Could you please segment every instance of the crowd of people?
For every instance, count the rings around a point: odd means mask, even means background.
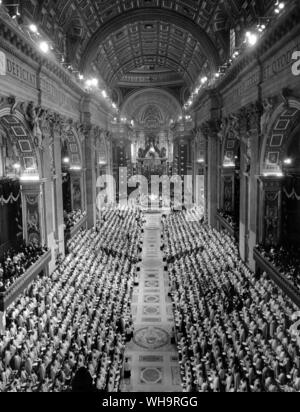
[[[282,246],[274,247],[264,247],[263,245],[259,245],[257,249],[261,254],[265,258],[277,269],[279,273],[290,281],[294,286],[300,290],[300,247],[291,246],[287,247]]]
[[[138,262],[140,235],[142,228],[142,213],[139,209],[131,208],[116,209],[112,208],[110,209],[104,209],[101,213],[101,222],[97,227],[97,231],[102,237],[101,249],[110,253],[115,257],[128,256],[134,263]]]
[[[24,243],[16,249],[13,248],[6,252],[2,259],[0,261],[0,292],[6,292],[23,274],[47,252],[47,248],[32,243],[27,245]]]
[[[191,216],[194,212],[183,212],[163,218],[166,257],[169,264],[170,292],[172,296],[178,346],[184,391],[209,392],[300,392],[300,345],[294,325],[297,314],[297,308],[267,276],[256,277],[240,259],[238,249],[233,239],[212,229]]]
[[[68,214],[65,210],[64,213],[64,219],[65,229],[68,230],[69,230],[76,226],[76,224],[80,222],[86,215],[86,212],[81,210],[76,210],[69,213]]]
[[[7,312],[5,333],[0,337],[0,392],[61,392],[75,390],[83,387],[87,375],[91,380],[90,390],[114,392],[119,390],[124,360],[125,343],[133,338],[133,326],[131,308],[132,294],[136,269],[134,254],[140,240],[141,226],[141,215],[139,211],[129,210],[111,210],[103,213],[99,228],[80,232],[69,242],[70,253],[50,276],[38,278]],[[122,244],[121,251],[116,245]]]
[[[235,230],[237,229],[239,225],[239,221],[237,216],[232,212],[232,213],[224,211],[219,209],[218,212],[219,215]]]

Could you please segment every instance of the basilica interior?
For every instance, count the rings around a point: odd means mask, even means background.
[[[0,5],[0,392],[146,392],[151,393],[300,392],[300,7],[299,0],[100,0],[1,0]]]

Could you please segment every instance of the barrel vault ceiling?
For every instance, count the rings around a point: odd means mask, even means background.
[[[212,70],[228,56],[230,40],[229,34],[231,28],[244,26],[256,17],[264,14],[273,0],[267,0],[152,0],[27,0],[19,2],[25,18],[38,24],[42,31],[50,37],[61,51],[65,53],[69,62],[85,72],[97,72],[110,88],[162,85],[166,84],[191,88],[199,76]]]

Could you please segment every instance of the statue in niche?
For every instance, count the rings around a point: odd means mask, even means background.
[[[218,136],[221,142],[222,144],[223,142],[223,141],[227,133],[228,127],[228,119],[226,118],[222,120],[220,130],[218,133]]]
[[[239,134],[240,130],[239,123],[239,117],[233,114],[231,114],[229,120],[230,128],[230,132],[232,136],[233,139],[240,140],[240,136]]]
[[[245,144],[246,148],[246,153],[244,154],[245,162],[245,172],[248,173],[250,172],[251,168],[252,150],[252,146],[251,137],[250,135],[246,135],[248,136],[244,139],[243,140]]]
[[[43,150],[43,135],[41,129],[40,122],[42,114],[43,111],[41,107],[35,107],[34,103],[30,102],[27,107],[26,114],[26,119],[30,125],[34,138],[34,142],[35,146],[41,150]]]
[[[268,98],[263,101],[263,114],[261,117],[261,131],[262,135],[266,135],[268,130],[269,125],[272,115],[274,108],[274,103],[275,103],[273,98]]]
[[[4,171],[5,175],[11,174],[15,174],[15,170],[14,165],[18,163],[20,163],[20,158],[17,147],[16,141],[10,138],[7,134],[4,128],[3,129],[0,124],[0,148],[2,148],[1,153],[3,157]]]
[[[163,147],[161,151],[161,158],[164,159],[167,157],[167,151],[165,147]]]

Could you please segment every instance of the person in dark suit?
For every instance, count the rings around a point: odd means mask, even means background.
[[[72,382],[72,392],[75,393],[89,393],[96,392],[96,388],[93,383],[93,380],[89,372],[85,367],[81,367],[77,372]]]

